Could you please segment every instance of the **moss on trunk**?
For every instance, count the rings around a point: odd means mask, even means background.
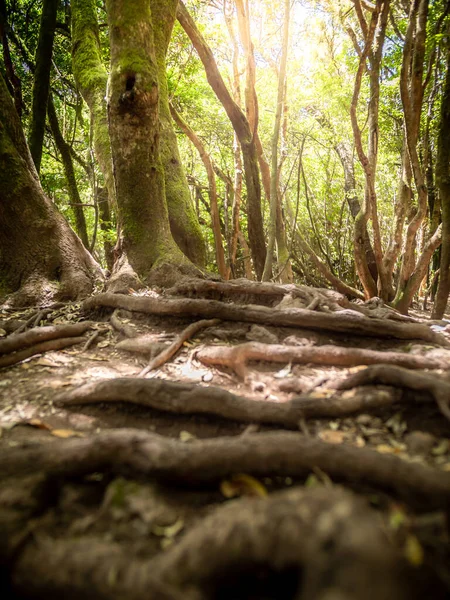
[[[176,244],[171,233],[165,196],[164,173],[159,154],[159,94],[158,71],[154,43],[154,32],[150,4],[144,0],[129,3],[125,0],[108,0],[107,5],[111,52],[111,71],[108,102],[109,127],[118,205],[123,234],[123,248],[133,269],[142,277],[147,277],[152,268],[166,262],[181,264],[188,262]]]
[[[22,130],[20,121],[4,81],[0,74],[0,277],[2,293],[8,293],[23,289],[22,302],[37,302],[40,297],[57,294],[61,297],[74,298],[89,294],[93,289],[94,281],[101,276],[100,269],[66,222],[43,192]]]

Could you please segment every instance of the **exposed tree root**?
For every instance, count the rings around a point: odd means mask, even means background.
[[[414,571],[403,560],[399,551],[388,537],[378,515],[361,499],[337,487],[333,489],[297,489],[275,493],[269,498],[241,499],[229,502],[189,529],[180,541],[167,550],[149,558],[137,557],[116,544],[91,536],[53,539],[37,535],[25,539],[9,562],[15,589],[30,598],[59,597],[117,600],[150,598],[157,600],[208,600],[212,598],[244,598],[255,597],[312,600],[331,598],[345,598],[349,600],[417,600],[423,591],[416,588]]]
[[[0,355],[14,352],[33,345],[49,340],[60,338],[66,338],[74,336],[80,336],[85,332],[92,327],[92,322],[85,321],[80,323],[60,325],[54,325],[41,327],[37,327],[26,332],[19,334],[14,333],[0,341]]]
[[[59,338],[36,344],[28,348],[9,354],[0,357],[0,368],[10,366],[18,363],[36,354],[44,353],[45,352],[58,350],[87,341],[82,337],[69,337],[67,338]]]
[[[378,298],[372,299],[362,304],[351,303],[346,296],[334,290],[292,284],[280,285],[263,282],[252,282],[245,279],[223,282],[193,279],[182,283],[165,291],[169,295],[199,297],[220,300],[231,297],[235,301],[250,303],[269,304],[275,306],[279,303],[279,308],[305,308],[309,310],[337,311],[350,310],[372,318],[391,319],[406,322],[420,322],[415,318],[401,314]],[[360,299],[364,297],[361,292]]]
[[[303,301],[305,309],[313,302],[317,301],[333,310],[342,307],[346,308],[351,306],[347,298],[343,295],[335,291],[322,288],[313,288],[306,286],[289,284],[285,285],[280,285],[264,282],[254,282],[244,279],[222,282],[208,280],[192,279],[179,284],[172,288],[166,290],[166,295],[203,297],[221,300],[225,298],[244,299],[247,303],[254,299],[265,300],[271,303],[277,303],[287,295]]]
[[[218,318],[222,320],[242,321],[279,326],[298,327],[346,333],[348,335],[354,335],[403,339],[419,339],[444,346],[450,345],[444,336],[434,332],[425,325],[414,323],[405,323],[365,317],[349,310],[345,314],[335,313],[328,314],[304,309],[296,309],[282,310],[253,305],[239,306],[212,300],[192,299],[157,299],[146,297],[127,296],[120,294],[100,294],[89,298],[83,304],[84,310],[88,311],[99,307],[122,308],[132,311],[169,316],[194,316],[206,318]]]
[[[395,456],[380,454],[368,449],[329,444],[297,433],[261,433],[235,437],[225,437],[185,443],[141,431],[123,429],[102,433],[90,438],[61,440],[46,444],[21,446],[5,449],[0,456],[0,476],[4,478],[42,472],[51,477],[70,477],[102,472],[150,477],[162,481],[191,485],[217,481],[237,473],[244,473],[260,476],[275,475],[279,476],[302,477],[317,467],[333,478],[380,487],[394,492],[414,506],[420,506],[429,510],[450,506],[450,473],[407,462]]]
[[[116,378],[87,384],[62,394],[54,402],[61,406],[81,405],[108,402],[127,402],[174,414],[206,414],[241,422],[277,424],[284,427],[297,429],[301,418],[337,417],[391,405],[401,400],[401,393],[391,388],[356,389],[351,393],[338,394],[324,398],[306,394],[285,402],[276,402],[265,400],[255,400],[235,395],[219,387],[202,387],[195,384],[172,382],[167,380],[153,379],[143,381],[139,378]]]
[[[434,398],[440,410],[445,417],[450,420],[450,383],[446,380],[435,375],[422,373],[414,373],[406,369],[397,366],[383,365],[375,365],[351,375],[346,379],[337,383],[336,386],[339,389],[348,389],[358,386],[376,384],[391,385],[397,387],[429,392]]]
[[[151,564],[160,577],[188,589],[192,582],[200,584],[201,598],[215,598],[220,590],[222,598],[234,598],[233,590],[240,598],[249,597],[281,597],[308,600],[323,598],[369,599],[408,598],[412,590],[405,577],[407,570],[393,547],[389,542],[375,513],[368,508],[365,502],[338,488],[331,490],[322,488],[313,490],[293,490],[281,492],[268,499],[237,500],[222,507],[186,534],[178,544],[153,560]],[[263,567],[279,577],[278,588],[276,582],[264,581],[262,589],[242,589],[246,579]],[[271,583],[276,585],[270,593]]]
[[[331,345],[317,346],[290,346],[249,342],[235,346],[216,346],[203,348],[196,355],[199,360],[206,365],[223,366],[229,367],[243,379],[248,376],[247,362],[256,360],[270,362],[314,364],[349,367],[361,365],[370,365],[382,363],[395,365],[413,369],[434,369],[443,368],[448,363],[442,360],[396,352],[385,352],[355,348],[343,348]]]
[[[137,332],[131,327],[125,323],[122,322],[119,317],[119,311],[117,308],[112,314],[110,318],[110,322],[113,328],[127,338],[133,338],[137,337]]]
[[[182,347],[183,343],[190,339],[194,335],[203,329],[217,325],[221,321],[218,319],[212,319],[208,320],[201,320],[191,324],[181,332],[181,334],[165,349],[160,352],[156,357],[152,358],[147,366],[139,373],[139,377],[145,377],[146,374],[153,370],[158,368],[173,357],[178,351]]]

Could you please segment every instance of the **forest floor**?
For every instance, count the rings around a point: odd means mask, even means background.
[[[423,312],[412,312],[410,320],[375,302],[352,306],[337,294],[323,290],[252,284],[240,280],[233,284],[193,281],[167,292],[147,290],[127,295],[101,294],[85,302],[21,310],[4,305],[0,310],[0,366],[0,412],[0,588],[2,598],[103,598],[270,599],[349,599],[450,598],[450,328],[446,321],[430,324]]]

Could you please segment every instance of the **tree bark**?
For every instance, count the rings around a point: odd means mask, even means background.
[[[450,52],[447,48],[447,67],[441,107],[441,112],[439,126],[436,165],[436,181],[439,191],[442,214],[442,242],[439,283],[432,315],[432,319],[441,319],[446,309],[450,290]]]
[[[47,105],[50,87],[50,76],[54,36],[56,25],[56,21],[58,0],[44,0],[42,10],[38,44],[35,57],[35,70],[33,83],[32,104],[32,114],[29,137],[29,143],[30,151],[37,171],[39,174],[41,162],[47,110]]]
[[[87,231],[86,221],[81,200],[79,193],[73,165],[72,157],[69,144],[65,141],[60,129],[58,119],[51,93],[49,96],[47,109],[50,127],[55,141],[56,146],[61,156],[67,185],[67,189],[72,210],[75,220],[75,225],[77,233],[86,248],[89,248],[89,241]]]
[[[265,242],[261,209],[261,190],[257,151],[255,139],[247,118],[231,96],[219,72],[210,48],[197,28],[195,23],[181,0],[177,12],[177,18],[193,44],[205,68],[208,81],[216,95],[222,104],[229,118],[241,144],[247,193],[248,232],[251,251],[257,279],[261,279],[263,273],[266,254]]]
[[[0,295],[21,290],[22,294],[17,299],[18,304],[38,301],[45,295],[53,294],[66,298],[75,298],[88,295],[93,290],[93,282],[101,276],[100,269],[66,222],[43,192],[24,136],[19,118],[3,78],[0,76],[0,280]]]
[[[283,34],[282,49],[278,81],[278,87],[277,102],[271,148],[272,155],[271,168],[270,203],[270,213],[269,236],[265,265],[264,267],[263,280],[266,281],[270,279],[272,275],[273,256],[275,248],[275,243],[277,239],[277,228],[279,231],[281,223],[277,226],[277,218],[281,217],[281,207],[279,207],[280,198],[278,192],[279,171],[278,166],[278,147],[281,125],[281,120],[284,106],[286,89],[285,85],[289,34],[290,8],[290,2],[286,0],[284,4],[284,13]],[[279,261],[278,266],[283,268]]]
[[[109,86],[108,109],[109,127],[119,214],[123,229],[123,247],[131,266],[138,275],[146,278],[152,268],[167,263],[180,265],[189,263],[177,246],[171,234],[165,197],[164,174],[159,153],[159,97],[158,70],[154,45],[154,28],[149,3],[144,0],[128,3],[124,0],[108,0],[107,5],[111,52],[111,72]]]
[[[106,94],[108,75],[102,60],[97,19],[95,7],[93,0],[73,0],[71,4],[72,48],[72,67],[76,83],[83,98],[90,110],[92,135],[95,155],[104,179],[104,184],[106,191],[106,203],[104,191],[97,195],[101,196],[100,205],[100,227],[108,236],[112,237],[113,218],[116,212],[116,199],[107,116]],[[113,268],[113,258],[111,250],[111,240],[104,244],[108,268]],[[103,190],[102,185],[99,189]]]
[[[208,190],[210,202],[211,224],[214,237],[216,261],[219,273],[224,279],[228,279],[223,245],[217,196],[216,180],[212,161],[201,140],[193,130],[182,118],[176,110],[174,106],[170,104],[170,111],[174,120],[195,147],[198,152],[206,170],[209,186]]]
[[[155,42],[155,50],[158,72],[159,96],[160,136],[160,151],[164,174],[167,208],[168,206],[170,228],[175,241],[184,254],[193,262],[199,266],[206,266],[206,245],[191,199],[187,181],[180,157],[177,140],[173,125],[169,107],[169,97],[166,73],[166,56],[176,16],[178,0],[150,0],[153,22],[157,25],[154,30]]]

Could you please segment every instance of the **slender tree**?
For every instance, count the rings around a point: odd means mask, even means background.
[[[33,84],[32,103],[32,114],[29,137],[29,143],[30,151],[38,173],[40,169],[45,128],[48,101],[50,86],[50,76],[53,46],[56,23],[58,0],[44,0],[43,4],[38,43],[35,56],[35,68]]]

